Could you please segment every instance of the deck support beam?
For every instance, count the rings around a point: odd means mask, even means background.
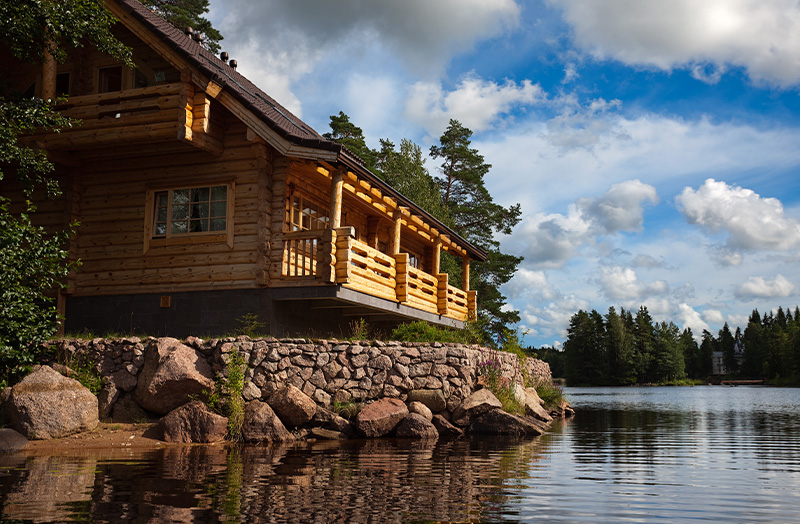
[[[329,218],[330,222],[330,228],[335,230],[341,227],[342,202],[343,180],[344,172],[342,169],[338,169],[332,173],[332,186],[330,198]]]

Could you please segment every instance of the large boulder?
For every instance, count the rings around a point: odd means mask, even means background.
[[[365,437],[370,438],[380,437],[389,434],[409,413],[405,404],[398,399],[390,398],[385,398],[376,401],[368,405],[360,411],[356,418],[355,423],[356,429],[358,433]]]
[[[501,408],[502,404],[488,388],[484,388],[474,392],[466,398],[463,401],[453,412],[452,419],[453,423],[462,427],[468,425],[471,420],[491,410]]]
[[[402,438],[412,438],[426,440],[433,440],[438,439],[439,435],[437,428],[427,419],[418,413],[409,413],[400,423],[397,427],[396,432],[396,436]]]
[[[354,432],[352,425],[350,421],[318,405],[315,415],[311,421],[312,425],[326,429],[342,433],[351,437]]]
[[[473,418],[469,426],[469,432],[479,434],[507,435],[522,436],[538,436],[543,434],[547,427],[544,423],[531,418],[525,418],[505,412],[500,409],[493,409],[489,411]]]
[[[317,410],[317,406],[314,401],[299,389],[294,386],[290,385],[273,393],[269,399],[269,404],[281,420],[287,427],[294,428],[308,424],[316,414]]]
[[[12,388],[6,407],[8,419],[14,429],[29,439],[47,439],[58,438],[93,429],[98,425],[98,402],[96,397],[85,387],[76,380],[65,377],[48,366],[40,366]]]
[[[441,415],[438,414],[433,416],[432,423],[441,437],[456,438],[463,435],[463,430],[453,425]]]
[[[212,389],[214,385],[212,369],[202,354],[173,338],[160,338],[151,342],[145,354],[145,361],[135,390],[135,398],[141,407],[156,414],[163,415],[188,402],[192,396],[200,396],[203,391]]]
[[[0,428],[0,454],[5,453],[13,453],[24,449],[28,443],[28,439],[18,432],[9,428]]]
[[[177,408],[161,419],[160,424],[163,434],[163,440],[167,442],[194,443],[211,443],[223,441],[227,433],[228,419],[212,411],[206,404],[199,400],[196,400]]]
[[[438,413],[445,410],[447,405],[447,402],[441,389],[416,389],[409,392],[405,402],[411,403],[415,401],[420,402],[429,408],[432,413]]]
[[[287,442],[295,439],[268,404],[258,400],[254,400],[245,404],[244,416],[244,420],[241,431],[244,442]]]
[[[552,422],[553,418],[549,414],[542,406],[542,402],[538,394],[534,388],[526,388],[516,383],[514,391],[515,398],[519,403],[525,407],[526,414],[547,423]]]
[[[418,414],[424,417],[426,420],[431,421],[433,417],[431,410],[424,404],[418,401],[411,401],[408,405],[409,412]]]

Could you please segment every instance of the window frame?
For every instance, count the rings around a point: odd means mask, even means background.
[[[330,225],[330,218],[328,214],[329,210],[315,199],[301,192],[294,192],[288,197],[287,222],[287,228],[288,232],[325,229]],[[305,209],[310,209],[313,208],[318,218],[312,219],[317,222],[317,225],[326,224],[321,228],[312,229],[311,227],[304,227],[304,217],[312,215],[305,213]],[[295,223],[296,209],[299,211],[299,224]],[[299,201],[298,209],[294,207],[295,199]],[[308,221],[311,222],[311,217]]]
[[[146,192],[144,226],[144,240],[143,253],[147,253],[150,248],[164,246],[209,243],[226,243],[229,248],[233,249],[234,225],[235,180],[231,179],[216,179],[184,184],[156,185],[148,186]],[[166,236],[154,237],[156,220],[156,195],[160,193],[191,189],[216,187],[217,186],[226,186],[226,203],[225,230],[178,233],[171,233],[171,217],[168,216]]]

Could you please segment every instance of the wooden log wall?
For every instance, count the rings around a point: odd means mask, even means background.
[[[271,220],[263,207],[259,210],[259,197],[265,194],[265,178],[268,174],[263,152],[246,139],[246,128],[237,123],[227,132],[224,151],[218,158],[187,146],[185,153],[148,155],[146,146],[142,147],[141,156],[122,163],[115,159],[85,162],[79,183],[81,224],[77,241],[77,254],[84,263],[76,276],[75,295],[115,294],[149,292],[163,292],[215,288],[248,288],[264,285],[265,277],[257,269],[266,265],[264,245],[269,243],[269,233],[259,230],[259,225]],[[223,184],[235,178],[233,248],[224,241],[205,242],[201,240],[184,244],[153,245],[143,254],[145,222],[152,217],[145,217],[145,201],[148,187],[165,185],[175,189],[207,183],[211,185]]]

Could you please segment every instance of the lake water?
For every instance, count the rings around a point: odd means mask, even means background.
[[[99,454],[90,450],[67,456],[0,456],[0,522],[336,522],[736,522],[800,522],[800,389],[714,386],[687,388],[567,388],[566,393],[579,414],[573,419],[557,425],[545,436],[530,440],[480,439],[424,444],[395,440],[308,444],[292,447],[175,447],[148,452],[120,450]]]

